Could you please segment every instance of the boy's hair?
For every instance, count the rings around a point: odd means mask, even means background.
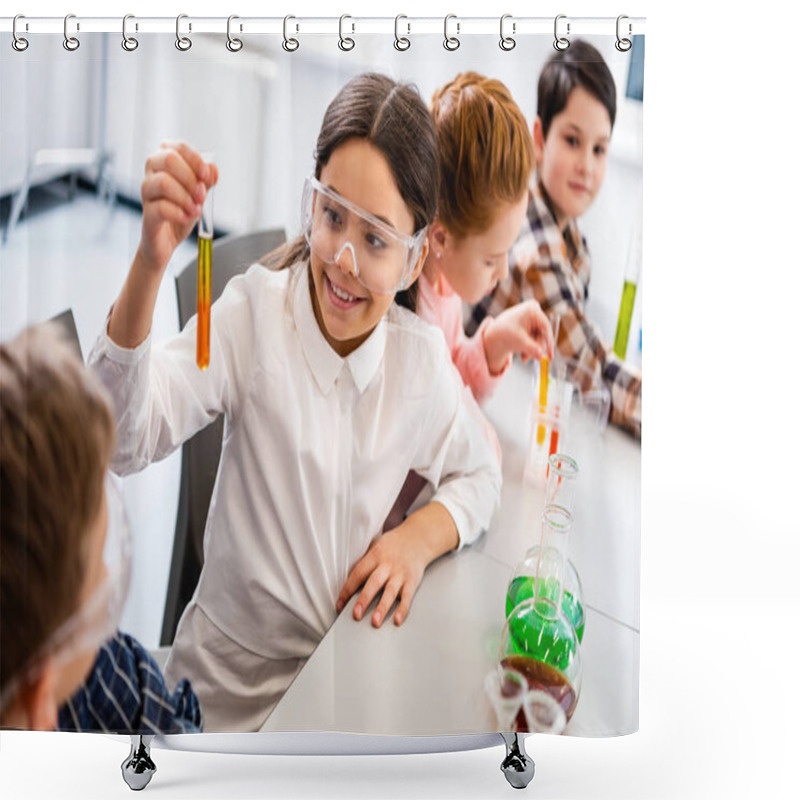
[[[525,194],[535,162],[532,137],[529,126],[507,87],[498,80],[487,78],[475,72],[464,72],[434,93],[431,110],[435,125],[441,165],[438,198],[438,216],[445,227],[457,237],[462,238],[470,233],[482,233],[493,223],[498,202],[515,203]]]
[[[537,102],[537,113],[541,121],[543,137],[547,137],[552,119],[566,107],[570,93],[578,86],[582,87],[600,102],[608,112],[612,129],[615,121],[616,107],[616,88],[611,72],[597,49],[584,40],[577,39],[572,41],[568,48],[553,55],[544,66],[539,79]]]
[[[87,370],[53,324],[29,328],[9,343],[0,343],[0,692],[25,668],[57,628],[77,610],[88,558],[88,534],[101,506],[105,472],[114,447],[115,429],[109,398],[97,379]]]
[[[389,77],[374,73],[364,73],[350,80],[338,93],[326,109],[315,150],[315,177],[319,177],[337,147],[352,138],[364,139],[377,148],[386,158],[400,193],[413,216],[415,232],[433,222],[436,211],[436,182],[439,167],[436,139],[430,115],[415,85],[397,83]],[[300,236],[277,251],[264,257],[260,262],[274,269],[281,269],[308,257],[309,249],[304,237]],[[416,283],[408,289],[397,294],[394,300],[414,311],[416,307]]]

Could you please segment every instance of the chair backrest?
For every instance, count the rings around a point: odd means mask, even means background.
[[[58,325],[63,331],[67,341],[75,350],[78,356],[83,360],[83,357],[76,325],[73,314],[70,308],[49,319],[49,321]]]
[[[161,639],[162,646],[171,644],[181,615],[193,593],[203,564],[203,535],[221,451],[224,421],[221,416],[184,443],[182,450],[182,467],[178,514]],[[239,236],[230,236],[214,241],[212,252],[212,303],[218,299],[230,278],[243,271],[267,253],[284,243],[286,239],[284,230],[267,230]],[[194,257],[176,276],[176,287],[181,329],[196,312],[197,263]]]

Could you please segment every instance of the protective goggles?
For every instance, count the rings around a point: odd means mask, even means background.
[[[93,593],[73,615],[58,627],[43,646],[39,648],[23,670],[12,679],[0,695],[0,713],[4,710],[20,686],[36,679],[47,657],[51,657],[56,667],[65,664],[82,654],[96,650],[113,636],[118,627],[130,584],[131,562],[131,539],[122,497],[113,478],[107,474],[105,481],[105,490],[108,518],[103,557],[105,575]]]
[[[354,274],[361,284],[370,291],[380,294],[392,294],[407,287],[425,241],[427,229],[423,228],[412,236],[403,235],[386,223],[350,202],[312,177],[305,181],[302,203],[302,222],[304,235],[312,253],[326,263],[336,264],[349,252]]]

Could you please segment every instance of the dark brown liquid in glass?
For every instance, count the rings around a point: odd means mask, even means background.
[[[513,668],[526,678],[529,689],[541,690],[546,692],[556,700],[564,711],[568,722],[574,711],[577,700],[576,694],[572,686],[564,675],[552,666],[538,660],[522,655],[514,655],[503,658],[501,665],[505,668]],[[517,717],[517,729],[520,733],[529,731],[523,707]]]

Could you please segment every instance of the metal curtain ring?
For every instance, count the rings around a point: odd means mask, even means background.
[[[458,49],[460,45],[460,40],[456,37],[452,37],[448,35],[448,24],[450,19],[456,19],[456,14],[449,14],[445,17],[444,24],[444,39],[443,46],[449,51],[454,51]],[[456,33],[460,32],[460,25],[457,21],[456,26]]]
[[[400,19],[407,19],[407,15],[398,15],[395,19],[395,36],[394,47],[399,51],[403,51],[408,50],[411,45],[410,39],[406,37],[400,37],[398,28]],[[408,33],[410,33],[410,24],[407,23]]]
[[[345,14],[340,17],[339,22],[339,40],[338,45],[341,50],[345,51],[349,51],[353,49],[355,45],[355,41],[350,37],[343,37],[343,23],[345,19],[352,19],[351,15]],[[355,28],[354,23],[352,26],[354,32]]]
[[[122,40],[121,45],[124,50],[131,52],[137,49],[139,44],[137,39],[133,37],[129,37],[127,34],[127,21],[135,16],[131,14],[128,14],[123,17],[122,28]],[[138,31],[138,24],[136,27]]]
[[[231,21],[240,18],[236,15],[232,15],[228,17],[227,26],[227,35],[226,48],[231,52],[237,52],[241,50],[243,46],[243,42],[237,38],[231,36]]]
[[[63,47],[70,52],[77,50],[80,45],[79,40],[75,37],[69,36],[68,31],[68,22],[70,18],[75,18],[76,14],[66,14],[64,21],[64,38]],[[77,28],[79,31],[79,24]]]
[[[283,49],[288,52],[293,52],[298,49],[299,45],[298,39],[287,36],[287,24],[289,20],[293,20],[296,18],[291,15],[284,16],[283,29],[283,39],[282,45]]]
[[[17,23],[19,19],[25,19],[25,15],[18,14],[13,18],[12,31],[13,36],[12,47],[19,52],[26,50],[29,45],[28,40],[18,35],[17,30]],[[27,30],[27,23],[26,28]]]
[[[504,14],[500,20],[500,41],[499,45],[502,50],[507,51],[513,50],[516,45],[516,40],[512,37],[504,35],[504,24],[506,19],[510,19],[513,15],[509,14]],[[516,28],[515,23],[512,23],[512,32],[516,33]]]
[[[189,18],[187,14],[179,14],[176,19],[176,38],[175,45],[177,49],[184,52],[190,49],[192,45],[192,40],[188,37],[182,36],[180,30],[180,25],[181,19]],[[191,32],[191,24],[189,29]]]
[[[553,45],[556,50],[560,52],[565,50],[569,47],[570,43],[568,39],[564,37],[560,37],[558,31],[558,24],[560,19],[566,19],[566,15],[560,14],[555,17],[554,26],[554,33],[555,39]],[[567,34],[570,34],[570,24],[568,21],[567,26]]]
[[[631,49],[632,43],[630,39],[621,37],[620,34],[621,21],[624,19],[628,19],[627,15],[621,15],[617,18],[616,27],[616,39],[615,46],[618,51],[622,52],[626,52]],[[632,34],[632,27],[630,23],[628,23],[628,33]]]

